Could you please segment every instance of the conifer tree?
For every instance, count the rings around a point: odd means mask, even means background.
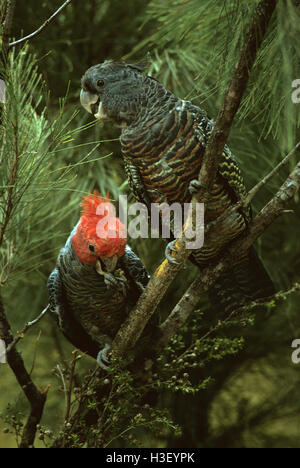
[[[116,201],[120,193],[131,196],[119,152],[118,132],[107,124],[96,124],[79,106],[80,77],[89,66],[109,58],[144,63],[146,71],[179,96],[195,103],[216,119],[258,1],[214,0],[150,0],[70,2],[44,30],[24,44],[8,46],[14,41],[38,29],[62,3],[29,0],[14,7],[14,0],[4,0],[0,6],[1,40],[2,49],[0,77],[6,84],[6,103],[0,103],[0,338],[9,335],[13,344],[12,367],[23,383],[30,384],[30,396],[19,386],[9,366],[0,364],[0,445],[28,446],[37,445],[68,447],[159,447],[299,447],[297,386],[299,381],[297,367],[291,360],[291,342],[300,335],[298,304],[300,211],[298,193],[286,206],[287,212],[279,217],[258,240],[257,245],[280,292],[268,306],[256,305],[220,323],[215,322],[206,294],[199,296],[194,312],[160,353],[141,364],[138,359],[122,367],[122,359],[112,360],[112,371],[100,375],[92,359],[81,355],[59,334],[47,313],[40,315],[47,304],[47,277],[54,267],[57,254],[78,217],[78,208],[82,195],[97,189],[105,196],[107,189]],[[241,167],[249,189],[263,179],[299,142],[300,106],[291,96],[297,96],[296,80],[300,78],[300,51],[298,45],[300,8],[297,0],[279,0],[250,75],[250,79],[230,133],[228,142]],[[177,304],[198,273],[189,265],[172,283],[158,309],[162,323]],[[299,160],[299,152],[294,152],[288,163],[258,192],[252,202],[255,215],[268,202]],[[135,241],[134,247],[150,272],[154,272],[163,258],[164,243],[151,239]],[[39,403],[37,408],[32,405],[32,395]],[[37,317],[38,321],[32,326],[25,325]],[[43,412],[42,426],[38,421]]]

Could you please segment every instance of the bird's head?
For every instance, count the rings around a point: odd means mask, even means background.
[[[82,86],[80,98],[82,106],[99,120],[104,121],[109,120],[121,127],[126,127],[132,123],[147,104],[147,85],[145,88],[145,82],[150,81],[151,77],[146,77],[142,72],[141,68],[121,62],[106,61],[88,69],[82,78]]]
[[[118,259],[124,255],[127,240],[125,227],[115,215],[115,210],[114,206],[108,199],[104,199],[96,192],[83,198],[82,207],[83,207],[82,214],[75,233],[72,238],[72,244],[78,258],[82,264],[95,265],[98,273],[102,274],[106,273],[113,272],[117,264]]]

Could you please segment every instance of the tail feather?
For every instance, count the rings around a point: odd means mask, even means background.
[[[271,296],[275,293],[275,287],[269,275],[258,256],[253,246],[249,251],[248,255],[245,260],[235,266],[222,277],[218,281],[209,293],[211,302],[214,310],[222,316],[229,313],[254,300],[264,298]]]

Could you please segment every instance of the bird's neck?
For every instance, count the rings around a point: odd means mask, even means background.
[[[136,109],[136,116],[129,125],[122,129],[122,133],[127,133],[146,125],[149,126],[149,123],[155,123],[162,119],[163,116],[173,111],[181,100],[168,90],[160,83],[151,78],[146,76],[143,84],[144,93],[141,97]]]

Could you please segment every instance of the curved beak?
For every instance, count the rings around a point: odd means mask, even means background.
[[[106,120],[110,120],[106,114],[103,109],[103,106],[101,100],[99,96],[95,94],[93,94],[83,89],[82,88],[80,95],[80,101],[83,107],[97,119],[101,120],[102,121]]]
[[[90,93],[90,92],[83,89],[81,89],[80,96],[80,101],[82,106],[90,113],[94,115],[95,114],[94,109],[97,111],[98,109],[98,100],[100,103],[100,99],[98,95]]]
[[[100,259],[98,258],[96,265],[96,270],[98,274],[103,275],[107,273],[112,273],[115,271],[117,264],[118,260],[118,256],[116,254],[115,256],[108,258],[104,258],[104,257]],[[104,272],[103,267],[104,265],[105,270]]]

